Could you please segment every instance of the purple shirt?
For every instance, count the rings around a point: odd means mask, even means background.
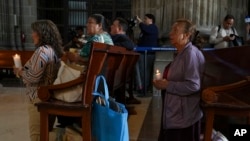
[[[163,127],[166,129],[176,129],[189,127],[202,118],[202,112],[199,105],[200,101],[200,93],[202,72],[204,71],[205,60],[202,52],[190,42],[186,46],[173,60],[169,69],[168,75],[167,79],[169,83],[166,89],[166,93],[164,101],[163,122]]]

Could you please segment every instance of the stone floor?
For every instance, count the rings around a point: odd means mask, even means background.
[[[24,89],[20,87],[18,88],[12,87],[8,87],[8,88],[0,86],[0,104],[1,102],[0,111],[0,138],[5,140],[6,141],[29,141],[28,130],[28,114],[26,108],[26,100],[24,94]]]
[[[3,87],[0,83],[0,104],[1,102],[0,111],[0,138],[6,141],[29,141],[28,130],[28,115],[26,107],[27,100],[24,93],[24,88],[20,87]],[[160,117],[161,105],[157,102],[160,102],[160,97],[154,96],[145,96],[143,97],[138,97],[142,103],[138,105],[133,105],[138,115],[133,115],[129,116],[129,120],[128,120],[130,136],[130,141],[156,141],[158,136],[160,121]],[[153,94],[148,94],[151,95]]]

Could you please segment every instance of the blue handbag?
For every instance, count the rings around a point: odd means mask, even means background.
[[[107,84],[104,76],[100,75],[101,76],[97,76],[96,80],[95,87],[93,94],[94,97],[92,111],[92,136],[93,140],[100,141],[129,141],[128,122],[127,124],[128,117],[128,113],[124,105],[115,101],[115,100],[109,97],[109,94]],[[103,84],[104,94],[102,92],[98,92],[98,89],[101,84]],[[103,83],[99,83],[102,79]]]

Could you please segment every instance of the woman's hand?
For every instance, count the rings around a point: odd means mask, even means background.
[[[22,68],[19,68],[13,67],[13,71],[16,76],[18,77],[22,76],[21,75]]]
[[[231,37],[229,36],[225,36],[224,38],[223,36],[223,41],[227,41],[227,42],[231,41]]]
[[[136,21],[137,19],[138,23],[141,23],[143,21],[138,17],[140,16],[136,16]]]
[[[154,87],[156,87],[158,89],[162,90],[166,89],[167,85],[168,85],[168,81],[166,79],[163,79],[159,80],[154,80],[153,83]]]
[[[68,59],[66,60],[69,60],[71,62],[75,62],[75,64],[78,60],[78,57],[76,53],[69,52],[65,52],[65,56],[64,57]]]

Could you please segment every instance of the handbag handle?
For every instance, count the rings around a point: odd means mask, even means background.
[[[97,92],[98,87],[100,84],[101,79],[103,81],[104,91],[104,95],[105,103],[106,101],[108,108],[109,106],[109,101],[108,103],[109,95],[108,88],[105,77],[102,75],[100,75],[96,77],[95,86],[94,92],[91,94],[95,96],[99,96],[103,97],[103,95]]]

